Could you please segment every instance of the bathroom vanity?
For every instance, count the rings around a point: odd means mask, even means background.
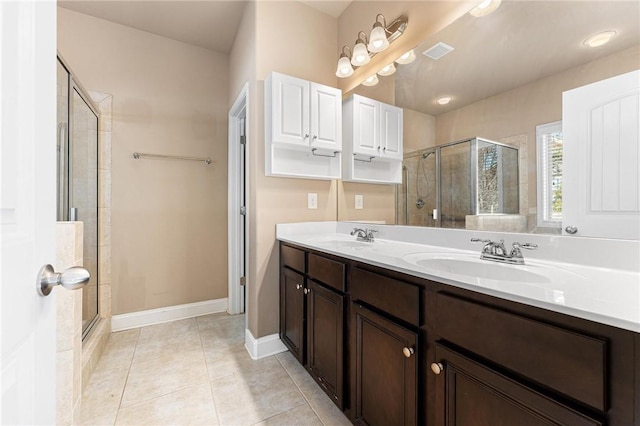
[[[321,387],[354,424],[505,425],[552,424],[581,425],[631,425],[640,423],[640,276],[632,264],[628,270],[609,270],[593,263],[591,267],[548,261],[539,255],[524,266],[503,265],[479,260],[480,246],[475,252],[460,250],[469,235],[487,236],[477,231],[418,230],[404,227],[375,226],[380,236],[373,242],[360,242],[348,234],[354,223],[277,225],[280,244],[281,283],[280,338]],[[505,234],[508,238],[523,237],[534,240],[544,250],[567,251],[564,240],[552,237]],[[637,242],[628,242],[623,248],[630,256],[637,255]],[[415,243],[426,236],[431,245]],[[595,279],[601,288],[589,288]]]

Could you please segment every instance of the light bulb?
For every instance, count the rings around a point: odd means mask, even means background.
[[[383,76],[388,76],[393,74],[396,70],[394,63],[392,62],[381,69],[377,74]]]
[[[373,74],[373,75],[369,77],[361,83],[365,86],[375,86],[379,82],[378,78],[376,74]]]
[[[380,52],[388,48],[389,44],[386,35],[384,27],[378,22],[375,23],[371,33],[369,40],[368,50],[371,52]]]
[[[345,55],[340,57],[337,68],[336,72],[336,76],[343,78],[351,76],[354,72],[353,68],[347,55]]]
[[[361,66],[366,64],[370,62],[370,58],[369,53],[365,44],[359,39],[358,42],[355,46],[353,52],[351,63],[355,66]]]
[[[415,54],[413,49],[405,53],[397,59],[396,60],[395,62],[399,64],[408,64],[413,62],[416,58]]]

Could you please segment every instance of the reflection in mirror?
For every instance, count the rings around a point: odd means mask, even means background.
[[[396,187],[395,202],[384,185],[370,185],[364,201],[380,193],[388,194],[387,206],[395,210],[395,223],[428,226],[445,226],[444,221],[472,229],[524,230],[530,232],[559,232],[558,228],[542,228],[537,225],[536,156],[536,126],[562,120],[562,92],[635,70],[640,68],[640,28],[638,21],[640,1],[519,1],[504,2],[493,14],[478,18],[466,14],[441,31],[430,36],[415,48],[416,59],[412,64],[398,65],[394,76],[381,77],[378,87],[357,87],[353,92],[401,107],[404,111],[404,181]],[[502,185],[518,185],[518,208],[514,210],[515,200],[503,186],[503,199],[482,201],[476,218],[463,218],[459,215],[437,214],[437,195],[427,190],[433,186],[438,172],[436,155],[421,157],[436,147],[478,137],[518,149],[502,153],[507,157],[518,156],[518,176],[503,177]],[[340,220],[376,219],[353,209],[351,197],[339,193],[338,214]],[[608,44],[590,48],[584,41],[604,30],[614,30],[617,34]],[[451,191],[451,202],[470,204],[473,184]],[[455,49],[436,61],[421,53],[441,42]],[[440,152],[440,167],[446,167],[448,149]],[[496,215],[496,207],[509,205],[509,214]],[[452,98],[448,104],[440,105],[435,100],[445,96]],[[422,208],[417,207],[418,198],[425,202]],[[519,223],[505,225],[509,219]],[[440,200],[445,208],[443,192]],[[460,195],[464,200],[453,200]]]

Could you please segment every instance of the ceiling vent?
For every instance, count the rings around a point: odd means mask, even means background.
[[[439,42],[423,52],[423,56],[424,55],[434,60],[438,60],[455,49],[443,42]]]

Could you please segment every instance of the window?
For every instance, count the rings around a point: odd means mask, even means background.
[[[551,227],[560,228],[562,220],[562,207],[563,161],[562,157],[563,153],[562,121],[536,126],[537,154],[537,227]]]

